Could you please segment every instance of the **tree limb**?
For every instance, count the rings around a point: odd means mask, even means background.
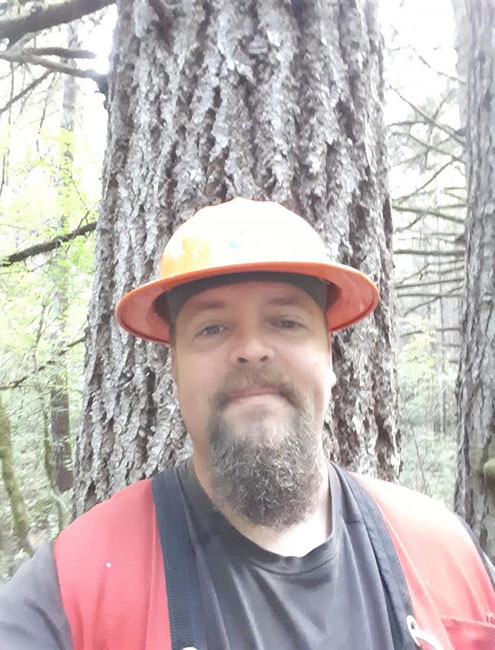
[[[45,80],[51,73],[49,70],[42,75],[34,80],[27,86],[8,101],[0,110],[0,114],[6,111],[17,101],[33,90],[37,86]]]
[[[412,273],[402,278],[399,282],[405,282],[425,272],[428,273],[427,269],[431,266],[430,262],[426,262],[420,269],[416,270]]]
[[[438,169],[435,172],[427,181],[407,195],[402,196],[397,198],[396,201],[403,201],[409,199],[420,192],[424,189],[438,177],[445,169],[451,165],[454,161],[452,159],[448,161]]]
[[[439,276],[447,275],[462,272],[464,269],[464,263],[456,260],[452,263],[452,261],[448,260],[444,262],[442,260],[438,260],[433,263],[428,262],[419,269],[397,281],[397,286],[410,280],[417,277],[430,276],[430,275]],[[448,264],[447,268],[442,268],[443,264]],[[432,264],[434,264],[435,268],[431,268]],[[460,276],[456,275],[456,279]]]
[[[25,48],[21,51],[29,55],[38,56],[58,56],[62,58],[70,58],[93,59],[97,56],[95,53],[88,50],[77,50],[61,47],[44,47],[40,48]]]
[[[466,207],[466,203],[464,202],[462,203],[451,204],[447,205],[437,206],[438,210],[453,209],[461,209],[461,208],[465,209]],[[460,197],[455,197],[458,198]]]
[[[420,288],[426,286],[434,286],[442,284],[449,284],[454,283],[462,285],[463,281],[463,277],[455,277],[457,278],[443,279],[439,279],[435,281],[431,281],[418,283],[413,283],[405,284],[397,283],[395,286],[396,290],[408,289],[415,288]]]
[[[53,72],[59,72],[82,78],[88,78],[94,81],[97,85],[99,91],[106,95],[107,87],[107,75],[101,74],[91,69],[82,70],[78,68],[60,63],[40,57],[29,55],[22,51],[14,52],[6,51],[8,52],[0,52],[0,59],[12,62],[24,64],[38,65],[44,67]]]
[[[418,292],[413,292],[411,293],[405,293],[400,295],[401,298],[405,298],[420,297],[440,299],[447,298],[459,298],[463,295],[459,293],[440,293]]]
[[[452,159],[457,162],[463,163],[463,160],[459,157],[453,154],[423,140],[415,136],[410,132],[404,132],[396,135],[402,135],[412,140],[429,151],[434,151],[442,155],[448,156]]]
[[[453,265],[443,269],[439,269],[434,271],[437,275],[447,275],[451,273],[456,273],[459,271],[464,271],[465,266],[463,261],[461,264],[457,263]]]
[[[391,88],[396,94],[428,123],[444,132],[461,145],[463,145],[463,141],[456,132],[452,128],[445,125],[440,124],[425,113],[411,102],[404,97],[397,89],[391,86]]]
[[[65,347],[58,352],[57,357],[51,359],[44,364],[41,365],[36,368],[36,372],[43,370],[57,362],[57,358],[65,354],[72,348],[85,341],[85,337],[83,336],[78,339],[74,340]],[[9,384],[0,385],[0,391],[2,391],[16,388],[27,380],[32,374],[28,374],[23,376],[18,379],[8,383]]]
[[[434,257],[438,256],[459,257],[464,257],[465,253],[465,250],[443,251],[423,251],[415,249],[399,249],[392,252],[396,255],[411,255],[430,256]]]
[[[435,328],[435,333],[444,332],[460,332],[460,327],[447,327],[443,328]],[[400,333],[400,337],[403,338],[410,336],[413,336],[419,334],[425,334],[424,330],[415,330],[411,331]]]
[[[411,50],[423,64],[431,70],[437,75],[442,76],[454,82],[458,85],[462,85],[464,82],[460,79],[450,74],[437,69],[432,66],[429,62],[417,49],[417,48],[410,43],[406,43],[405,46],[406,48]],[[392,25],[392,29],[395,35],[400,35],[398,29]]]
[[[460,224],[464,224],[464,219],[446,214],[437,210],[432,210],[428,208],[418,208],[410,206],[401,206],[397,204],[393,203],[392,205],[392,209],[399,212],[409,212],[415,214],[421,215],[421,217],[428,216],[434,216],[451,222]],[[403,227],[397,230],[402,231],[408,227]]]
[[[437,301],[446,297],[450,297],[451,296],[446,296],[442,294],[440,294],[420,303],[418,303],[414,305],[405,311],[403,315],[404,317],[417,310],[421,308],[429,305]]]
[[[25,260],[30,257],[54,250],[63,244],[76,238],[87,234],[95,230],[96,226],[96,220],[79,227],[71,232],[60,235],[46,242],[38,244],[4,257],[0,259],[0,267],[4,268]]]
[[[5,39],[9,40],[9,46],[11,46],[27,34],[34,33],[59,25],[67,23],[99,10],[111,4],[113,4],[114,0],[71,0],[67,2],[49,6],[43,9],[38,9],[25,16],[7,19],[0,21],[0,40]]]

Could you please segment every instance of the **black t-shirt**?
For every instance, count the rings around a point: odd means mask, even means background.
[[[367,532],[352,494],[335,467],[329,468],[332,499],[332,534],[326,542],[303,557],[284,557],[264,550],[240,534],[215,508],[202,489],[190,464],[184,463],[179,468],[179,477],[196,537],[200,540],[202,553],[198,566],[209,650],[357,650],[393,650],[386,596]],[[51,545],[44,545],[0,592],[0,647],[19,650],[72,650],[69,625],[62,606]]]
[[[303,557],[284,557],[263,549],[239,533],[214,506],[198,482],[191,463],[179,466],[179,476],[203,556],[200,560],[200,579],[208,645],[211,650],[271,650],[278,647],[287,650],[373,650],[393,650],[393,645],[386,595],[369,538],[353,496],[335,468],[329,467],[332,502],[332,532],[328,540]]]

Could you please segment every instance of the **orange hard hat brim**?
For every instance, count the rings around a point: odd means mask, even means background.
[[[165,344],[169,343],[169,326],[154,310],[153,301],[163,293],[177,286],[200,279],[233,273],[261,271],[270,271],[302,274],[318,278],[337,287],[337,294],[326,312],[326,318],[329,331],[337,331],[350,326],[369,315],[379,303],[379,293],[377,287],[367,276],[353,268],[335,263],[331,264],[300,262],[278,262],[244,264],[207,268],[153,281],[137,288],[124,295],[116,306],[116,317],[119,324],[130,333],[146,340]]]

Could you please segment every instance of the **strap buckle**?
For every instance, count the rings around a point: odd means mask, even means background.
[[[432,650],[443,650],[442,645],[434,635],[421,629],[412,615],[408,615],[406,619],[408,630],[413,640],[418,647],[430,648]],[[424,644],[428,644],[425,647]]]

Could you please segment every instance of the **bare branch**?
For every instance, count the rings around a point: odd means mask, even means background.
[[[460,233],[458,232],[436,231],[430,231],[428,230],[423,233],[423,237],[437,237],[443,240],[443,238],[447,238],[448,243],[452,244],[453,243],[461,243],[458,240]],[[454,242],[452,238],[457,238]]]
[[[397,167],[409,165],[412,163],[416,163],[421,159],[423,158],[424,154],[424,152],[418,152],[408,158],[402,159],[398,162],[394,164],[394,167]]]
[[[447,161],[444,165],[437,169],[433,175],[423,184],[408,194],[397,198],[396,201],[403,201],[409,199],[420,192],[436,179],[445,169],[455,162],[451,159],[451,160]]]
[[[8,267],[14,264],[25,260],[33,256],[43,253],[49,252],[59,247],[63,244],[76,238],[87,234],[95,230],[96,226],[96,221],[85,224],[71,232],[60,235],[46,242],[35,245],[23,250],[0,259],[0,267]]]
[[[445,294],[437,294],[425,301],[416,304],[406,310],[403,314],[404,317],[408,315],[414,311],[423,307],[427,306],[444,298],[448,298],[452,297],[461,298],[462,294],[451,295]]]
[[[8,101],[0,110],[0,114],[8,110],[14,103],[22,98],[33,90],[48,77],[51,73],[49,70],[42,75],[34,80],[27,86]]]
[[[430,262],[426,262],[419,270],[417,270],[410,274],[402,278],[399,282],[405,282],[427,271],[428,267],[432,264]]]
[[[411,255],[430,256],[435,257],[439,256],[456,257],[464,257],[465,253],[465,250],[442,251],[429,251],[413,249],[399,249],[392,252],[396,255]]]
[[[455,277],[457,278],[443,279],[439,279],[435,281],[431,281],[425,282],[404,284],[398,283],[395,286],[396,290],[400,291],[403,289],[420,288],[426,286],[434,286],[454,283],[462,285],[463,281],[463,277]]]
[[[417,113],[429,124],[436,127],[444,132],[461,145],[463,145],[463,141],[455,130],[450,127],[446,125],[441,124],[436,121],[429,116],[407,99],[395,88],[391,87],[392,90],[407,104]]]
[[[446,332],[460,332],[460,328],[458,327],[446,327],[444,328],[435,328],[435,333]],[[419,334],[423,334],[426,332],[423,330],[414,330],[412,331],[404,332],[400,334],[400,337],[403,338]]]
[[[62,349],[58,352],[57,356],[51,359],[44,364],[36,368],[36,372],[43,370],[58,362],[58,357],[66,354],[70,349],[85,341],[85,337],[84,336],[80,338],[69,343],[66,347]],[[31,374],[28,374],[23,376],[18,379],[8,383],[9,384],[0,385],[0,391],[2,391],[16,388],[30,378]]]
[[[82,70],[78,68],[53,61],[40,57],[33,56],[26,54],[23,51],[15,52],[6,51],[8,52],[0,52],[0,58],[7,61],[25,64],[38,65],[44,67],[53,72],[59,72],[82,78],[87,78],[93,80],[97,85],[99,91],[106,95],[107,85],[107,76],[99,73],[91,69]]]
[[[402,135],[412,140],[425,148],[429,151],[434,151],[442,155],[448,156],[454,160],[463,164],[463,160],[459,157],[434,145],[431,144],[415,136],[410,132],[403,132],[396,135]]]
[[[391,122],[391,123],[386,125],[386,129],[388,130],[392,128],[392,127],[401,126],[414,126],[419,124],[423,125],[428,124],[430,123],[424,120],[400,120],[402,121]]]
[[[50,6],[43,9],[36,10],[25,16],[2,20],[0,22],[0,39],[7,39],[10,47],[27,34],[34,33],[59,25],[67,23],[94,12],[107,6],[113,4],[114,0],[71,0],[71,1]]]
[[[44,47],[42,48],[25,48],[21,51],[31,56],[58,56],[62,58],[67,58],[93,59],[97,56],[95,53],[88,50],[75,50],[62,47]]]
[[[460,224],[464,224],[464,219],[450,215],[440,211],[427,208],[418,208],[410,206],[401,206],[397,204],[393,203],[392,205],[392,209],[399,212],[408,212],[418,214],[422,217],[427,216],[432,216],[440,218],[451,222]],[[404,227],[399,229],[400,232],[408,227]],[[467,207],[465,206],[457,206],[460,207]],[[417,223],[414,220],[413,224]]]
[[[450,74],[437,69],[433,67],[423,55],[419,52],[415,46],[410,43],[406,43],[405,47],[413,52],[422,63],[436,74],[444,77],[454,82],[458,85],[462,85],[463,81],[456,77]],[[396,27],[392,26],[392,29],[396,36],[398,36],[399,32]]]
[[[404,317],[417,310],[427,306],[433,303],[438,301],[437,297],[430,299],[414,305],[405,311],[403,314]]]
[[[461,197],[453,191],[449,191],[454,189],[465,192],[465,187],[458,187],[456,188],[444,188],[443,192],[448,196],[450,196],[458,201],[463,201],[463,197]]]
[[[461,298],[463,294],[457,293],[440,293],[418,292],[409,293],[401,294],[401,298],[423,297],[430,298],[440,299],[447,298]]]
[[[447,275],[452,273],[456,273],[460,271],[464,271],[465,266],[463,262],[462,264],[455,264],[446,268],[435,270],[436,275]]]

